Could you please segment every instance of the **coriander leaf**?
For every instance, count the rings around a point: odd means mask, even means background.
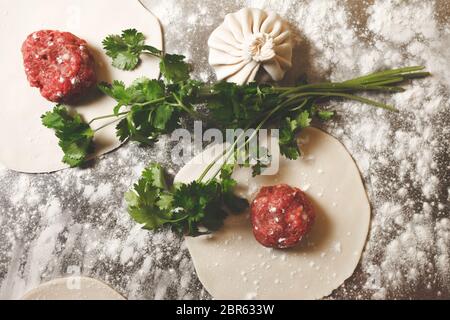
[[[208,107],[210,111],[210,115],[213,120],[220,125],[222,129],[246,128],[253,124],[256,126],[262,115],[266,112],[271,110],[276,106],[277,102],[276,94],[267,91],[266,86],[253,83],[240,86],[236,84],[222,81],[214,84],[210,90],[210,96],[208,100]]]
[[[133,189],[125,194],[125,199],[127,203],[130,216],[139,223],[143,224],[145,229],[154,230],[172,222],[177,218],[171,211],[170,201],[169,197],[171,192],[167,189],[167,185],[162,168],[159,164],[150,164],[143,172],[139,181],[135,184]]]
[[[297,160],[300,155],[298,148],[296,146],[284,144],[285,145],[280,145],[280,150],[281,154],[285,156],[287,158],[293,160]]]
[[[152,163],[142,173],[141,178],[125,196],[130,216],[147,229],[154,230],[166,226],[171,227],[173,231],[192,236],[198,236],[216,230],[222,226],[227,213],[224,209],[224,204],[229,204],[229,208],[238,213],[248,207],[248,202],[234,195],[232,191],[236,183],[231,177],[234,165],[223,166],[221,181],[213,180],[206,183],[201,182],[181,183],[169,187],[162,166]]]
[[[295,127],[294,130],[309,127],[312,120],[308,111],[304,111],[300,113],[296,119]]]
[[[165,193],[161,194],[159,199],[156,203],[158,207],[162,210],[171,210],[173,206],[173,195],[169,193]]]
[[[118,101],[127,101],[129,100],[129,96],[125,86],[124,82],[116,80],[114,80],[112,84],[109,84],[105,82],[100,82],[102,83],[98,84],[98,88],[105,94],[113,98]]]
[[[298,149],[297,138],[296,140],[297,135],[300,130],[309,126],[312,120],[311,118],[310,111],[304,110],[298,114],[296,118],[292,120],[290,117],[286,117],[281,123],[279,131],[279,142],[280,150],[281,154],[290,159],[297,159],[300,155],[300,150]]]
[[[200,232],[198,227],[203,226],[210,230],[216,230],[223,225],[223,221],[226,216],[226,212],[222,208],[221,190],[220,185],[217,181],[214,180],[207,183],[202,183],[194,181],[188,184],[183,184],[175,191],[173,201],[173,206],[180,209],[180,212],[186,214],[186,219],[179,224],[175,229],[179,231],[184,230],[185,233],[191,236],[196,236],[209,233],[209,231]]]
[[[116,126],[116,135],[119,139],[122,143],[123,142],[129,138],[130,134],[129,128],[128,127],[128,123],[126,119],[122,119]]]
[[[236,104],[238,104],[238,97],[240,94],[238,91],[238,87],[236,84],[223,81],[213,84],[212,90],[213,96],[210,100],[208,104],[208,108],[210,109],[211,116],[215,122],[221,125],[225,128],[234,128],[239,126],[234,124],[237,122],[237,116],[234,111],[237,109]]]
[[[224,164],[221,169],[220,176],[222,188],[222,191],[226,193],[231,192],[232,192],[234,188],[237,184],[237,182],[231,177],[235,167],[235,166],[234,162],[233,164]]]
[[[166,95],[167,88],[163,82],[158,80],[152,80],[144,77],[136,80],[127,88],[123,82],[115,81],[111,84],[103,83],[99,85],[100,90],[117,101],[117,105],[114,109],[114,113],[117,117],[122,107],[127,106],[126,111],[121,113],[125,118],[121,120],[116,127],[116,134],[122,142],[128,139],[144,144],[149,144],[155,142],[161,134],[169,133],[178,126],[178,120],[182,111],[176,108],[176,101],[170,100]]]
[[[115,80],[112,84],[110,84],[103,82],[98,85],[99,90],[117,101],[117,104],[114,109],[114,114],[117,115],[122,107],[130,104],[132,98],[125,85],[122,81]]]
[[[154,187],[159,189],[163,189],[166,190],[167,188],[167,184],[165,174],[163,169],[161,165],[156,163],[152,163],[143,171],[142,176],[144,179]]]
[[[165,130],[167,126],[169,121],[171,120],[173,112],[174,112],[174,107],[168,104],[161,104],[156,108],[155,115],[153,122],[153,126],[157,129],[161,130]]]
[[[107,55],[112,58],[112,65],[117,68],[123,70],[133,70],[137,67],[141,60],[140,58],[141,54],[146,53],[161,59],[160,68],[168,83],[174,83],[190,79],[189,78],[189,66],[183,61],[184,57],[179,55],[171,55],[169,54],[163,55],[162,51],[154,47],[145,44],[145,36],[140,32],[135,29],[129,29],[122,31],[122,35],[110,35],[105,38],[102,43]]]
[[[167,211],[162,211],[155,205],[156,191],[154,190],[146,190],[142,185],[138,184],[135,187],[134,191],[130,191],[125,194],[125,199],[128,204],[128,212],[133,219],[138,223],[143,224],[143,229],[153,230],[161,227],[170,221],[171,217]]]
[[[103,48],[106,52],[106,53],[109,57],[113,58],[117,57],[118,53],[126,51],[128,48],[128,46],[122,38],[121,36],[117,35],[111,35],[107,37],[102,41],[103,47]]]
[[[117,68],[123,70],[129,71],[135,69],[139,62],[139,57],[135,53],[127,51],[123,51],[125,52],[119,52],[115,58],[113,60],[112,65]]]
[[[117,68],[123,70],[134,70],[140,62],[140,55],[144,50],[148,51],[152,54],[159,54],[160,51],[152,47],[145,45],[145,38],[143,34],[135,29],[128,29],[123,31],[121,35],[111,35],[105,38],[102,43],[107,55],[113,59],[112,65]]]
[[[269,153],[268,149],[264,147],[259,147],[258,152],[258,157],[256,160],[256,164],[252,164],[252,176],[254,177],[261,174],[264,170],[265,169],[270,166],[271,162],[271,156]]]
[[[252,166],[252,176],[255,177],[259,175],[263,172],[264,169],[268,167],[268,165],[258,160],[256,164]]]
[[[129,104],[149,102],[154,100],[159,99],[165,96],[165,86],[163,82],[158,80],[150,79],[146,78],[145,76],[134,81],[131,85],[127,90],[127,92],[130,96],[131,100]]]
[[[121,37],[126,44],[130,47],[132,48],[136,48],[141,46],[144,45],[145,37],[141,32],[139,32],[135,29],[127,29],[123,31]]]
[[[43,125],[54,130],[59,141],[59,145],[64,153],[63,162],[73,167],[81,166],[85,163],[87,158],[94,150],[94,146],[93,142],[94,132],[87,123],[84,123],[80,115],[76,113],[70,114],[65,106],[61,105],[56,105],[53,110],[48,112],[41,116]]]
[[[183,212],[189,215],[189,220],[196,222],[200,222],[206,213],[205,209],[207,205],[212,199],[217,198],[218,194],[218,187],[216,183],[212,183],[206,184],[194,181],[188,184],[182,184],[175,192],[173,201],[174,207],[178,208],[182,208]]]
[[[284,119],[281,124],[279,131],[279,141],[280,153],[289,159],[296,160],[299,156],[299,152],[296,139],[295,131],[297,128],[296,121],[292,121],[289,117]]]
[[[137,105],[133,105],[128,113],[126,118],[121,121],[117,127],[117,135],[122,139],[130,139],[138,142],[142,144],[150,144],[156,141],[160,135],[171,132],[178,124],[179,112],[172,106],[164,102],[162,103],[146,107]]]
[[[333,117],[335,113],[332,111],[327,111],[323,110],[325,111],[318,111],[317,114],[320,119],[325,121],[329,120]]]
[[[235,158],[239,159],[239,163],[241,167],[251,168],[253,177],[261,174],[263,170],[269,166],[271,162],[271,156],[267,147],[261,146],[257,135],[249,139],[245,139],[243,147],[239,150],[235,150]]]
[[[137,104],[144,104],[142,103],[151,104],[155,100],[163,98],[165,93],[165,84],[161,81],[148,79],[148,78],[143,77],[136,80],[128,87],[121,81],[116,80],[111,84],[106,83],[104,82],[99,84],[98,87],[102,92],[116,100],[118,104],[114,109],[114,113],[117,115],[123,106],[131,106]]]
[[[195,80],[190,79],[178,84],[180,85],[178,89],[177,88],[178,94],[178,95],[182,101],[188,101],[189,103],[193,103],[197,102],[197,99],[202,98],[201,90],[205,88],[205,84],[203,82]],[[210,92],[206,92],[207,95]]]
[[[189,66],[184,60],[185,57],[181,55],[171,54],[165,54],[162,58],[160,62],[160,69],[161,73],[164,77],[167,83],[175,83],[184,81],[189,79]]]
[[[65,127],[65,125],[69,118],[67,111],[63,106],[59,105],[55,107],[54,107],[53,111],[46,112],[45,114],[41,116],[42,121],[43,125],[49,128],[56,130],[63,130]]]

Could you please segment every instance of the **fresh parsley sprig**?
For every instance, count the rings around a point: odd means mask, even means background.
[[[152,80],[145,78],[140,78],[127,87],[123,82],[115,81],[112,84],[102,83],[98,86],[101,91],[114,99],[117,103],[112,114],[94,119],[93,121],[107,117],[121,117],[119,122],[116,127],[117,131],[117,135],[121,141],[129,140],[136,141],[142,144],[149,144],[155,142],[160,135],[171,132],[178,127],[180,118],[188,116],[197,119],[205,120],[204,116],[195,110],[192,103],[196,96],[195,91],[197,87],[197,82],[192,80],[183,82],[176,85],[168,84],[161,80]]]
[[[162,167],[158,164],[152,163],[144,170],[140,179],[134,186],[132,190],[126,193],[125,198],[128,205],[128,211],[131,217],[146,229],[153,230],[168,226],[173,230],[179,233],[194,236],[202,235],[218,229],[223,225],[223,221],[227,215],[226,207],[235,212],[244,211],[248,206],[248,202],[244,199],[239,198],[233,194],[233,189],[236,183],[231,177],[232,168],[223,166],[221,181],[213,180],[206,183],[196,181],[186,184],[169,185]]]
[[[144,51],[145,41],[144,35],[135,29],[128,29],[123,31],[121,35],[111,35],[105,38],[102,43],[105,51],[108,56],[112,58],[112,65],[117,68],[123,70],[132,70],[136,68],[140,61],[140,54]],[[149,53],[159,57],[160,53],[159,51],[149,51]]]
[[[143,54],[147,54],[161,59],[160,64],[160,71],[168,82],[175,83],[189,79],[189,65],[184,62],[184,56],[173,54],[166,54],[162,51],[154,47],[145,44],[145,37],[143,33],[139,32],[135,29],[126,29],[119,35],[110,35],[105,38],[102,43],[105,51],[108,56],[112,58],[112,65],[117,68],[123,70],[134,70],[139,64],[141,60],[140,57]]]
[[[75,167],[83,165],[94,150],[94,146],[93,142],[94,132],[89,125],[84,122],[80,115],[75,112],[70,112],[64,105],[56,105],[53,110],[44,114],[41,118],[43,125],[51,129],[55,130],[57,138],[59,139],[59,145],[64,153],[63,162],[68,164],[72,167]]]

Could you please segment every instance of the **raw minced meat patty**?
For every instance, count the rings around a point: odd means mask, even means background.
[[[279,248],[287,248],[295,246],[301,240],[304,235],[310,231],[315,219],[315,213],[312,205],[304,192],[297,188],[291,187],[285,184],[280,185],[264,187],[258,193],[251,206],[251,217],[253,228],[253,232],[256,240],[266,247]]]
[[[87,47],[86,41],[81,39],[70,33],[50,30],[41,30],[33,33],[29,35],[23,44],[22,51],[26,75],[31,86],[39,88],[42,96],[51,101],[56,102],[66,102],[74,99],[96,83],[95,65],[94,60]]]

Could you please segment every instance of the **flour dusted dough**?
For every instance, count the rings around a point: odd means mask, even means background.
[[[95,279],[84,277],[70,277],[66,278],[62,278],[53,280],[43,284],[25,294],[22,299],[25,300],[125,300],[125,298],[107,285]]]
[[[357,168],[353,160],[341,143],[329,135],[317,129],[309,128],[302,133],[299,140],[304,157],[294,161],[282,158],[277,176],[259,176],[253,179],[248,169],[236,169],[234,176],[239,181],[238,192],[251,200],[261,186],[283,183],[303,189],[312,201],[317,214],[316,222],[311,232],[299,247],[286,250],[274,250],[263,247],[254,239],[248,214],[232,215],[228,217],[223,228],[211,236],[186,237],[186,242],[200,280],[213,297],[219,299],[317,299],[328,295],[350,277],[358,264],[367,236],[370,219],[370,206]],[[197,178],[207,162],[196,157],[177,174],[175,180],[179,182],[188,182]],[[202,153],[208,158],[213,148]]]
[[[209,63],[215,69],[218,80],[224,80],[241,84],[253,81],[261,65],[274,81],[282,80],[286,71],[291,67],[292,51],[292,45],[288,26],[278,14],[254,8],[244,8],[236,12],[227,14],[222,24],[213,31],[208,41],[209,49]]]
[[[15,1],[7,1],[0,9],[1,18],[0,27],[2,70],[0,74],[0,86],[2,90],[2,101],[0,109],[0,160],[6,167],[18,171],[34,173],[56,171],[67,167],[61,160],[63,156],[53,131],[44,127],[39,116],[53,108],[54,104],[41,97],[39,89],[30,87],[26,78],[22,60],[21,45],[29,34],[40,29],[53,29],[71,32],[87,41],[97,63],[99,80],[109,82],[114,79],[119,79],[129,83],[134,79],[143,76],[155,78],[159,75],[158,59],[145,56],[143,63],[133,72],[121,71],[112,67],[110,59],[103,53],[101,41],[106,35],[120,33],[123,29],[135,28],[145,34],[147,43],[161,49],[162,45],[161,28],[157,19],[151,14],[136,0],[131,1],[111,0],[73,0],[69,1],[51,0],[38,1],[19,0]],[[81,113],[86,121],[98,116],[112,113],[114,102],[110,97],[99,96],[76,107],[77,112]],[[121,142],[116,138],[114,125],[97,132],[95,141],[98,148],[95,154],[100,155],[113,150],[119,146]],[[94,129],[111,120],[94,122]]]

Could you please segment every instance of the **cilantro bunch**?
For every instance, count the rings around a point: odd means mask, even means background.
[[[59,140],[59,145],[64,153],[63,162],[68,164],[72,167],[82,166],[86,162],[88,155],[94,151],[94,145],[93,141],[94,133],[90,126],[83,121],[80,115],[74,112],[70,113],[66,107],[62,105],[56,105],[53,110],[46,113],[41,117],[43,125],[51,129],[55,130],[56,135]]]
[[[65,155],[63,161],[73,166],[81,166],[93,150],[92,139],[95,132],[112,123],[116,123],[116,132],[121,141],[129,140],[144,144],[152,144],[162,135],[169,133],[180,126],[180,118],[202,119],[207,125],[224,130],[240,128],[245,129],[256,128],[252,136],[244,138],[243,144],[234,143],[210,164],[196,181],[189,184],[168,186],[162,168],[156,164],[151,164],[143,173],[142,177],[126,197],[130,215],[147,229],[157,229],[163,226],[170,226],[175,230],[190,235],[203,235],[202,226],[209,230],[214,230],[220,227],[228,209],[241,212],[249,203],[233,195],[232,190],[236,183],[231,177],[233,169],[237,163],[236,159],[243,159],[243,165],[251,167],[254,175],[259,175],[270,162],[271,154],[257,145],[257,159],[251,158],[251,143],[261,128],[276,128],[280,129],[279,144],[281,154],[290,159],[296,159],[301,155],[295,138],[300,130],[309,126],[314,118],[325,121],[333,118],[334,112],[322,108],[323,103],[331,99],[347,99],[396,112],[395,107],[368,98],[360,93],[396,93],[404,90],[400,85],[408,80],[426,77],[431,74],[423,71],[424,67],[408,67],[377,72],[342,82],[329,82],[314,84],[301,83],[291,87],[280,87],[269,84],[252,83],[243,85],[221,82],[210,84],[191,79],[189,66],[181,55],[168,54],[146,44],[144,35],[134,29],[123,30],[122,35],[109,35],[102,44],[114,67],[124,70],[132,70],[138,67],[142,55],[150,55],[160,59],[161,79],[140,78],[127,87],[122,81],[99,84],[98,88],[116,102],[111,114],[92,119],[89,124],[84,124],[78,114],[70,116],[63,106],[59,106],[42,117],[44,125],[55,130]],[[112,122],[93,130],[88,126],[97,120],[112,118]],[[205,181],[206,177],[216,162],[222,160],[225,165]],[[203,106],[206,110],[199,111],[198,106]]]
[[[136,222],[143,224],[143,228],[152,230],[167,226],[179,233],[194,236],[202,235],[218,229],[222,226],[228,210],[239,213],[248,207],[248,202],[244,199],[239,198],[233,194],[233,189],[237,182],[231,178],[232,168],[226,165],[222,168],[221,181],[213,180],[206,183],[195,181],[188,184],[177,184],[169,186],[164,171],[159,164],[152,163],[143,171],[142,176],[133,189],[125,194],[129,213]]]

